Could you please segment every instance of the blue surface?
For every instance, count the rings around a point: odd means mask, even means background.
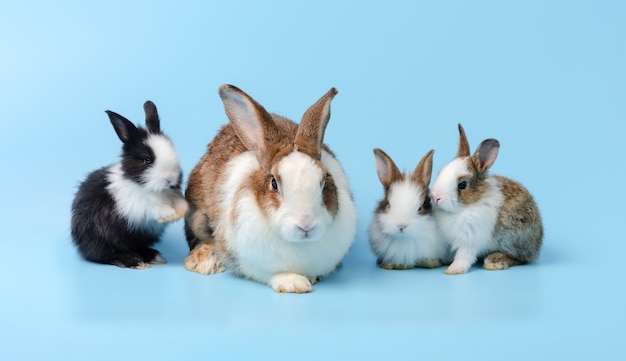
[[[619,1],[438,1],[193,2],[110,1],[0,2],[0,105],[3,205],[0,244],[0,360],[217,359],[284,359],[315,360],[348,359],[571,359],[622,360],[626,331],[623,256],[625,252],[624,139],[626,115],[626,5]],[[216,90],[221,83],[234,83],[269,109],[298,121],[304,110],[334,85],[338,89],[325,139],[338,156],[350,177],[359,217],[357,237],[342,269],[306,295],[275,294],[269,287],[237,278],[230,273],[206,277],[186,271],[181,263],[187,252],[180,221],[171,225],[157,247],[169,262],[140,272],[88,263],[79,258],[69,239],[70,206],[77,184],[89,171],[116,161],[120,146],[103,110],[111,109],[139,123],[143,118],[142,102],[150,98],[158,106],[164,131],[174,139],[186,177],[221,124],[227,121]],[[412,169],[428,149],[435,148],[435,171],[455,155],[458,121],[464,124],[473,150],[483,138],[496,137],[503,145],[492,172],[516,178],[528,187],[539,203],[546,227],[545,245],[538,263],[492,273],[476,267],[463,276],[444,276],[443,269],[399,271],[379,270],[367,244],[366,229],[382,190],[375,175],[372,147],[384,148],[402,168]]]

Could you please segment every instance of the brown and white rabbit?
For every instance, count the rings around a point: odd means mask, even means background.
[[[432,172],[434,150],[430,150],[420,161],[412,174],[401,173],[391,157],[381,149],[374,149],[375,164],[378,177],[384,189],[384,198],[379,202],[369,227],[369,245],[377,257],[377,264],[383,269],[408,269],[416,267],[435,268],[449,262],[450,258],[448,245],[444,242],[437,228],[433,215],[429,188]]]
[[[495,162],[499,149],[499,142],[494,139],[486,139],[477,148],[474,154],[470,157],[470,149],[463,127],[459,124],[460,141],[456,158],[442,168],[432,188],[432,197],[436,208],[435,219],[445,239],[449,242],[455,259],[445,272],[449,274],[464,274],[480,258],[484,258],[484,268],[490,270],[501,270],[513,266],[535,261],[539,255],[543,237],[543,228],[540,213],[532,196],[520,183],[504,177],[489,174],[488,170]]]
[[[156,243],[165,229],[166,223],[178,220],[186,214],[188,206],[181,191],[182,173],[176,151],[171,141],[160,129],[160,122],[156,107],[150,100],[143,104],[146,116],[146,129],[136,126],[126,118],[111,111],[106,111],[117,135],[123,144],[120,162],[91,172],[79,187],[72,204],[71,234],[74,243],[84,258],[93,262],[115,265],[126,268],[143,269],[157,263],[165,263],[165,259],[150,246]]]
[[[188,270],[204,274],[218,273],[228,268],[243,277],[269,285],[277,292],[310,292],[313,283],[337,268],[353,242],[356,230],[356,214],[347,178],[339,162],[323,141],[325,130],[330,117],[330,104],[337,91],[334,87],[305,112],[299,125],[283,117],[269,113],[258,103],[243,91],[232,85],[223,85],[218,89],[230,123],[222,127],[209,146],[207,152],[190,174],[186,195],[191,210],[185,219],[185,230],[190,252],[184,264]]]

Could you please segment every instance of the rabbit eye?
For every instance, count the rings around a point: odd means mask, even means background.
[[[467,186],[467,182],[465,181],[463,181],[458,184],[458,189],[461,190],[465,189]]]
[[[277,192],[278,190],[278,185],[276,180],[274,176],[272,176],[271,179],[271,186],[272,190]]]
[[[152,158],[150,156],[146,156],[143,160],[143,163],[147,165],[149,165],[153,163]]]

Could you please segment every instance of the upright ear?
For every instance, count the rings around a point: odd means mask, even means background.
[[[318,159],[321,157],[321,152],[325,130],[330,118],[330,105],[331,101],[338,92],[335,88],[332,88],[305,112],[300,123],[295,140],[296,145],[300,151]]]
[[[472,161],[476,167],[480,172],[485,172],[494,164],[498,154],[500,145],[498,140],[490,138],[483,141],[478,147],[472,157]]]
[[[106,112],[120,140],[125,144],[134,139],[138,137],[138,130],[134,124],[124,117],[114,112],[107,110]]]
[[[470,150],[468,141],[464,130],[461,124],[458,124],[459,132],[460,137],[458,150],[457,153],[457,158],[461,158],[463,157],[470,156]]]
[[[144,104],[144,110],[146,117],[146,126],[149,133],[160,133],[160,121],[156,106],[153,102],[148,100]]]
[[[265,163],[266,153],[269,145],[278,141],[279,139],[278,129],[270,114],[258,103],[243,91],[232,85],[225,84],[219,87],[219,94],[223,102],[226,114],[234,128],[236,133],[240,140],[247,149],[255,153],[260,163]]]
[[[412,180],[417,183],[421,184],[425,187],[428,188],[431,180],[433,164],[433,158],[434,150],[430,150],[420,161],[416,167],[412,175]]]
[[[390,156],[386,154],[383,150],[377,148],[372,151],[374,152],[375,164],[378,177],[381,183],[386,189],[390,186],[393,181],[401,179],[402,175],[398,168]]]

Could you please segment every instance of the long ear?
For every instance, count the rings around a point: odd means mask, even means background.
[[[420,161],[416,167],[412,175],[412,179],[416,182],[421,184],[427,188],[428,188],[431,180],[433,164],[433,158],[434,150],[430,150]]]
[[[234,127],[236,133],[240,140],[247,149],[255,153],[260,163],[264,163],[268,146],[277,141],[279,137],[277,126],[271,116],[261,105],[240,89],[232,85],[225,84],[219,87],[219,94],[223,102],[226,114]]]
[[[107,110],[106,112],[119,138],[123,143],[127,143],[138,136],[138,130],[134,124],[124,117],[114,112]]]
[[[297,134],[295,139],[295,143],[298,148],[298,150],[318,159],[321,157],[321,152],[325,130],[330,118],[330,105],[331,101],[338,92],[336,88],[332,88],[305,112],[300,123]]]
[[[470,149],[468,141],[464,130],[461,124],[458,124],[459,132],[460,136],[459,145],[457,153],[457,158],[469,156],[470,154]]]
[[[148,100],[144,104],[144,110],[146,117],[146,127],[150,133],[160,133],[160,121],[156,106],[153,102]]]
[[[473,155],[472,160],[477,169],[481,172],[485,172],[494,164],[498,154],[500,145],[498,140],[490,138],[483,141],[478,147]]]
[[[398,168],[389,155],[388,155],[381,149],[376,148],[372,151],[374,152],[375,164],[378,177],[382,185],[387,189],[393,181],[403,178]]]

